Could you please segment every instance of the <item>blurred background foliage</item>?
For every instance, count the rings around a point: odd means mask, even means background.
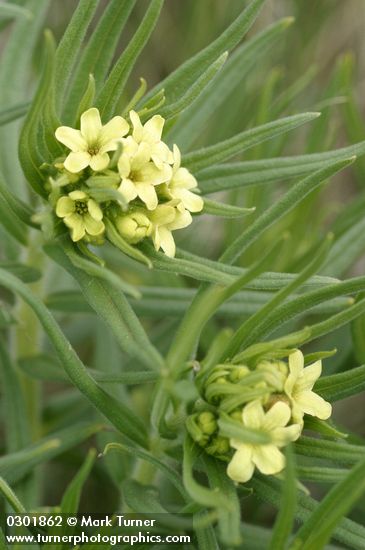
[[[248,128],[286,115],[304,111],[322,111],[322,117],[303,128],[252,148],[236,160],[251,160],[324,151],[365,139],[364,107],[365,69],[365,13],[363,0],[268,0],[258,20],[245,39],[251,37],[282,17],[294,16],[295,21],[243,76],[237,79],[227,98],[216,110],[202,131],[192,136],[190,147],[213,143]],[[248,265],[263,251],[269,248],[285,233],[289,234],[287,245],[270,271],[296,272],[304,266],[328,230],[334,232],[339,258],[343,249],[355,243],[351,262],[335,261],[335,273],[330,264],[323,267],[323,274],[340,277],[363,273],[365,255],[365,161],[360,158],[355,166],[333,179],[331,185],[314,193],[266,232],[242,257],[241,265]],[[248,2],[241,0],[167,0],[148,46],[140,58],[129,81],[129,96],[138,88],[139,77],[145,77],[150,89],[182,62],[214,39],[241,11]],[[74,281],[56,266],[48,264],[44,297],[59,319],[67,335],[86,364],[106,372],[121,364],[125,370],[134,368],[134,363],[123,356],[107,329],[88,310],[81,298],[67,309],[65,297],[56,298],[55,291],[76,290]],[[179,244],[197,254],[216,259],[227,243],[247,226],[291,184],[291,180],[225,192],[224,196],[230,204],[258,207],[254,215],[242,219],[217,221],[217,218],[201,217],[177,239]],[[84,419],[90,419],[91,409],[84,398],[67,384],[54,381],[43,386],[43,404],[41,412],[45,432],[63,428]],[[105,512],[114,509],[118,502],[118,484],[128,473],[128,457],[107,456],[103,462],[97,462],[83,496],[82,509]],[[51,505],[58,503],[65,488],[84,456],[86,448],[78,446],[49,462],[38,481],[44,495],[39,499]],[[107,246],[103,252],[110,265],[133,283],[146,286],[191,287],[195,282],[163,272],[149,272]],[[325,361],[326,374],[346,370],[364,362],[364,353],[359,343],[354,351],[351,328],[347,326],[324,338],[318,349],[339,349],[334,357]],[[182,312],[151,318],[147,306],[135,304],[156,344],[163,352]],[[335,418],[339,425],[365,437],[363,397],[358,396],[337,404]],[[45,22],[59,40],[77,4],[77,0],[53,0]],[[209,323],[203,334],[200,353],[204,353],[219,327],[235,326],[237,317],[220,314]],[[119,51],[127,44],[146,10],[149,0],[138,0],[123,34]],[[244,519],[270,523],[273,511],[251,500]],[[150,405],[143,386],[134,388],[131,393],[134,406],[142,416],[148,417]],[[40,39],[33,61],[34,75],[38,75],[42,44]],[[104,433],[96,435],[96,445],[100,450],[106,442],[117,438]],[[122,385],[113,385],[107,390],[123,399],[126,393]],[[2,261],[8,260],[12,253],[3,241],[0,245]],[[361,318],[352,332],[358,330],[357,342],[365,335]],[[29,334],[24,336],[23,349],[32,348]],[[28,262],[38,266],[34,249]],[[10,26],[2,34],[2,45],[6,40]],[[303,326],[303,316],[296,325]],[[184,151],[184,142],[177,141]],[[46,353],[48,344],[43,342]]]

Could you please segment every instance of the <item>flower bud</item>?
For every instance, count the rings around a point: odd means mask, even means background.
[[[207,411],[200,413],[198,417],[198,424],[202,430],[204,434],[212,435],[217,429],[217,422],[216,422],[214,414],[208,411]]]
[[[116,226],[121,236],[130,244],[135,244],[139,242],[150,235],[152,231],[152,224],[148,217],[141,211],[136,211],[127,214],[118,216],[115,221]]]
[[[230,447],[228,438],[220,436],[216,436],[206,448],[206,452],[219,458],[227,458],[227,454],[230,452]]]

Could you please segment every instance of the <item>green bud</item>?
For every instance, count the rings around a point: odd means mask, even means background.
[[[232,383],[237,382],[238,382],[244,378],[250,371],[248,367],[244,366],[239,366],[235,367],[231,370],[229,375],[229,379]]]
[[[206,447],[206,452],[217,457],[222,458],[227,458],[227,456],[226,456],[230,451],[229,439],[221,436],[216,436],[212,441],[209,446]]]
[[[201,428],[204,434],[212,435],[217,429],[217,423],[214,414],[208,411],[206,411],[199,414],[198,419],[198,424]]]
[[[240,422],[242,422],[242,409],[238,409],[230,413],[230,417],[234,420],[236,420]]]
[[[126,214],[118,216],[115,221],[115,224],[121,236],[130,244],[135,244],[139,242],[150,235],[152,231],[152,223],[142,210],[138,210]]]

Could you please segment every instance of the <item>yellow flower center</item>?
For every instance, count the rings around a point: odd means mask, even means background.
[[[99,148],[96,146],[92,146],[88,148],[88,153],[93,156],[93,155],[97,155],[99,152]]]
[[[80,215],[86,215],[88,212],[88,208],[87,203],[83,201],[78,200],[76,201],[75,202],[75,212]]]

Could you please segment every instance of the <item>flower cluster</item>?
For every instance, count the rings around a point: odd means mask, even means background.
[[[55,132],[56,139],[70,150],[67,156],[57,160],[53,168],[54,172],[49,179],[51,188],[50,199],[57,215],[69,229],[73,242],[83,240],[100,245],[109,231],[117,232],[118,238],[132,246],[147,237],[151,238],[156,250],[162,249],[167,256],[175,256],[175,245],[172,232],[188,226],[192,221],[191,213],[200,212],[203,208],[203,200],[197,193],[197,181],[187,169],[181,166],[181,155],[178,147],[174,145],[172,151],[161,139],[165,120],[157,114],[143,125],[137,113],[133,111],[129,112],[130,124],[120,116],[116,116],[103,126],[98,109],[90,108],[80,116],[80,130],[61,125]]]
[[[300,436],[304,425],[304,415],[310,415],[326,421],[331,415],[332,411],[331,405],[313,391],[313,386],[321,374],[322,365],[320,360],[305,367],[303,354],[299,349],[288,356],[288,363],[276,360],[260,360],[252,370],[244,365],[234,365],[228,364],[218,365],[204,375],[198,385],[202,398],[196,405],[197,412],[187,418],[187,428],[192,438],[210,454],[228,462],[227,475],[236,482],[247,482],[252,476],[256,468],[265,475],[278,474],[285,466],[285,457],[280,449]]]

